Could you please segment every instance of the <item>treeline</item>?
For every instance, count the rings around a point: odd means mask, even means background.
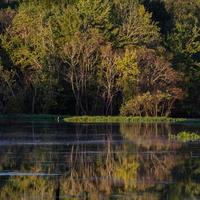
[[[169,0],[165,1],[157,0],[64,0],[57,1],[49,0],[23,1],[3,3],[0,12],[0,113],[56,113],[74,115],[115,115],[120,113],[124,115],[147,116],[166,116],[170,115],[182,117],[200,117],[200,14],[200,0]]]

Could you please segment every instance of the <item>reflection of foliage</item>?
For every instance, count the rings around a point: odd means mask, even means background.
[[[182,164],[175,167],[172,172],[173,176],[173,179],[176,184],[169,185],[169,186],[165,188],[164,192],[164,196],[165,196],[167,192],[169,199],[170,200],[178,200],[193,199],[197,199],[197,195],[198,197],[200,194],[200,160],[198,159],[188,159]]]
[[[12,177],[7,181],[5,186],[0,190],[0,199],[19,200],[25,199],[29,199],[31,195],[31,197],[40,197],[40,199],[55,199],[53,198],[54,194],[53,192],[54,190],[54,185],[53,185],[51,180],[37,177],[33,176],[28,176],[30,177]]]
[[[108,196],[112,195],[112,192],[115,191],[116,193],[122,191],[126,192],[135,190],[136,186],[136,181],[138,164],[135,159],[135,156],[127,155],[123,153],[113,153],[109,144],[108,149],[102,154],[96,162],[91,162],[91,160],[86,159],[83,154],[79,153],[75,155],[72,159],[70,172],[69,176],[63,177],[61,181],[62,183],[62,190],[65,194],[67,192],[71,196],[82,196],[86,199],[99,199],[101,195]]]
[[[63,150],[61,145],[60,147],[56,146],[46,147],[48,149],[45,149],[44,145],[43,147],[39,146],[33,148],[31,147],[27,147],[13,146],[11,147],[2,149],[0,152],[0,170],[4,171],[5,170],[15,169],[16,171],[31,172],[35,173],[37,172],[54,173],[57,169],[57,164],[59,161],[64,159],[63,156],[65,155],[59,155],[59,157],[57,152],[58,152]],[[61,167],[58,169],[62,170]],[[47,161],[52,161],[50,162]]]
[[[170,185],[167,191],[168,200],[187,200],[189,199],[193,200],[197,200],[196,196],[200,195],[200,184],[194,182],[188,181],[190,182],[182,182]]]
[[[134,123],[130,124],[120,124],[121,136],[119,132],[119,125],[79,124],[75,126],[73,130],[77,133],[74,138],[81,141],[91,136],[91,140],[98,139],[102,139],[106,143],[88,145],[80,143],[73,146],[65,145],[58,145],[30,147],[15,146],[4,148],[0,151],[0,167],[1,171],[14,168],[16,171],[33,172],[37,173],[42,172],[51,173],[55,172],[62,173],[60,177],[60,184],[55,183],[55,180],[39,177],[11,177],[4,180],[0,179],[0,199],[22,200],[22,198],[27,199],[40,195],[41,199],[47,199],[51,200],[55,194],[58,185],[60,186],[59,192],[62,197],[67,200],[97,200],[101,199],[108,200],[120,195],[120,199],[133,200],[155,200],[160,199],[160,193],[164,187],[164,200],[167,193],[171,200],[180,199],[179,197],[191,197],[199,194],[199,188],[198,183],[200,179],[200,161],[190,160],[186,163],[181,164],[184,160],[185,152],[176,154],[183,147],[187,147],[195,143],[189,143],[184,145],[180,142],[172,140],[169,133],[174,132],[174,128],[170,124],[148,123]],[[51,135],[55,130],[44,126],[42,130],[36,127],[34,137],[43,141],[48,137],[48,141],[58,141],[61,132]],[[125,144],[114,144],[116,137],[129,142]],[[178,184],[175,185],[163,186],[163,181],[168,181],[169,179]],[[18,130],[20,134],[15,137],[20,137],[31,130],[26,128],[23,130]],[[10,135],[6,138],[10,139],[14,135]],[[62,134],[62,139],[68,140]],[[12,128],[9,132],[14,131],[15,127]],[[6,132],[3,127],[2,133]],[[180,195],[179,190],[183,190]],[[176,192],[178,197],[174,197]],[[174,173],[171,175],[172,168]]]
[[[138,159],[140,166],[138,172],[138,179],[142,182],[136,186],[140,189],[146,189],[154,185],[159,181],[165,180],[171,173],[171,169],[180,161],[180,157],[170,152],[175,151],[181,148],[181,144],[177,142],[171,141],[168,136],[171,131],[171,126],[168,124],[159,124],[153,123],[155,124],[147,123],[149,124],[139,123],[133,124],[121,124],[120,127],[121,132],[124,137],[135,144],[135,146],[139,149],[138,154]]]
[[[173,169],[173,176],[174,176],[176,180],[183,181],[188,181],[193,180],[191,181],[199,182],[200,184],[200,160],[198,159],[189,159],[184,162],[184,163],[177,166]]]
[[[170,135],[170,138],[175,139],[176,139],[181,142],[186,142],[195,141],[200,139],[200,135],[196,133],[188,132],[185,131],[178,133],[178,135],[174,136],[176,135]]]
[[[14,168],[20,171],[36,173],[45,172],[50,174],[58,170],[58,166],[55,165],[62,159],[64,166],[59,166],[59,170],[65,173],[60,176],[60,196],[67,195],[66,199],[74,200],[79,198],[87,200],[99,200],[103,196],[108,200],[112,194],[125,193],[135,191],[136,187],[136,183],[138,164],[135,154],[128,154],[127,151],[126,146],[112,146],[110,139],[108,141],[98,154],[93,157],[93,154],[88,153],[87,147],[83,145],[70,147],[71,151],[64,154],[67,158],[63,158],[63,154],[59,156],[55,151],[59,152],[57,148],[48,149],[48,152],[44,151],[41,147],[33,149],[26,149],[26,154],[23,156],[25,149],[21,149],[23,157],[19,159],[18,164],[13,162]],[[57,185],[54,179],[50,179],[39,177],[40,178],[29,176],[31,177],[12,177],[5,179],[5,181],[0,180],[1,188],[0,199],[5,199],[6,195],[9,199],[13,200],[22,198],[27,199],[30,197],[35,197],[40,194],[41,199],[50,199],[54,198]],[[9,168],[12,168],[11,163],[13,161],[8,154],[2,157],[2,171]],[[48,159],[52,161],[51,165],[45,164]],[[11,152],[19,150],[15,148],[16,149],[9,149]],[[60,146],[60,151],[63,152],[63,150]],[[40,158],[40,162],[36,161]]]
[[[181,146],[177,143],[173,143],[169,140],[168,135],[171,131],[171,127],[170,124],[166,123],[135,123],[133,124],[120,124],[120,129],[121,133],[124,137],[130,141],[134,142],[137,146],[142,148],[145,150],[160,150],[179,149],[180,147]]]
[[[134,179],[136,178],[138,165],[134,160],[130,160],[126,157],[120,159],[120,164],[115,166],[115,168],[114,177],[115,177],[120,180],[123,180],[125,185],[125,188],[126,190],[135,188],[136,186]]]

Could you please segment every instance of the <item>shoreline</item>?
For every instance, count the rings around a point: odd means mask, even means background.
[[[70,116],[62,115],[42,114],[7,114],[5,115],[0,115],[0,121],[22,121],[27,122],[29,121],[34,122],[47,121],[51,122],[55,122],[78,123],[196,123],[200,124],[200,118],[183,118],[163,117],[138,117],[128,116],[130,117],[122,116]]]
[[[179,118],[165,117],[133,117],[115,116],[75,116],[73,117],[64,117],[64,122],[73,123],[137,123],[135,122],[144,123],[163,123],[161,122],[168,123],[185,123],[183,122],[192,123],[200,123],[200,119]]]

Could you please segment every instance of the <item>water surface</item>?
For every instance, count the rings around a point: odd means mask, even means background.
[[[181,200],[200,199],[200,146],[198,140],[188,141],[190,140],[182,141],[176,137],[181,131],[194,132],[200,135],[200,126],[198,125],[161,123],[163,124],[140,123],[124,124],[86,124],[52,123],[44,122],[36,123],[24,122],[6,121],[0,123],[0,199],[4,200],[57,200],[61,199],[70,200],[108,200],[112,199],[127,200]]]

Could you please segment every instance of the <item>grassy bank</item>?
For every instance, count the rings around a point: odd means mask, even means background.
[[[76,117],[68,117],[64,118],[65,123],[66,122],[79,123],[128,123],[137,122],[154,123],[169,122],[177,122],[181,123],[185,122],[192,123],[200,123],[200,119],[193,119],[179,118],[161,117],[133,117],[115,116],[78,116]]]
[[[77,123],[131,123],[135,122],[152,123],[160,123],[164,122],[175,123],[179,123],[200,124],[200,119],[194,119],[180,118],[160,117],[134,117],[114,116],[71,116],[73,117],[68,116],[62,117],[64,116],[59,116],[59,122],[64,121],[64,122]],[[37,122],[46,121],[53,122],[58,121],[58,115],[42,114],[33,114],[35,115],[29,114],[11,114],[7,115],[0,115],[0,121],[22,121],[26,121],[28,122],[33,121]]]

